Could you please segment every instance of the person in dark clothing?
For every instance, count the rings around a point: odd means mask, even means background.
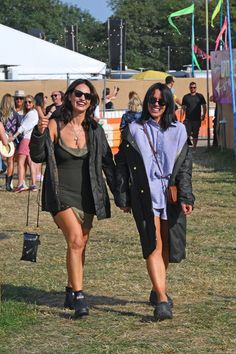
[[[193,138],[193,149],[195,150],[197,145],[199,132],[201,126],[201,122],[205,119],[206,111],[206,103],[205,99],[203,95],[197,92],[197,86],[195,82],[191,82],[189,86],[190,92],[183,97],[182,104],[182,108],[185,113],[185,119],[184,124],[185,124],[188,136],[189,145],[192,145],[190,138],[191,134]]]
[[[131,123],[131,122],[140,118],[141,116],[142,106],[142,102],[138,95],[135,91],[130,91],[129,94],[128,110],[122,115],[122,117],[120,125],[120,129],[123,130],[127,124]]]
[[[110,202],[103,175],[105,174],[109,188],[113,194],[115,190],[115,167],[111,150],[106,139],[104,131],[93,118],[95,108],[99,101],[95,88],[88,80],[78,79],[71,84],[66,91],[60,119],[49,119],[45,116],[41,116],[38,124],[34,129],[30,144],[30,151],[32,159],[36,162],[46,161],[46,168],[43,181],[42,202],[42,209],[51,213],[57,226],[63,231],[67,244],[67,263],[68,281],[64,306],[71,309],[75,308],[75,319],[88,314],[88,308],[83,291],[83,272],[85,257],[85,250],[95,214],[99,220],[110,217]]]
[[[52,113],[50,117],[50,119],[55,119],[60,118],[60,115],[63,101],[64,97],[64,92],[62,91],[53,91],[51,95],[51,98],[53,102],[52,104],[46,107],[46,114],[47,116],[50,112]]]
[[[122,140],[118,152],[115,156],[116,164],[117,192],[115,196],[116,205],[126,212],[132,211],[140,237],[143,255],[146,260],[147,269],[152,283],[152,288],[149,300],[154,307],[154,320],[159,321],[172,318],[173,300],[167,295],[166,286],[166,271],[169,262],[179,262],[185,258],[186,228],[186,216],[192,212],[194,201],[191,182],[192,161],[190,152],[186,143],[187,137],[186,130],[183,124],[177,121],[174,114],[174,102],[172,92],[167,86],[157,82],[149,88],[144,99],[142,114],[140,120],[131,122],[122,132]],[[168,197],[169,186],[176,186],[178,191],[176,204],[172,204]]]

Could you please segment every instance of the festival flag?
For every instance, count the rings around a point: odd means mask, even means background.
[[[214,23],[213,22],[215,18],[220,11],[221,7],[223,3],[223,0],[219,0],[217,5],[214,11],[213,12],[211,19],[211,27],[215,28],[214,27]]]
[[[207,53],[201,49],[195,44],[194,47],[194,53],[199,57],[204,60],[205,59],[207,59]],[[210,60],[211,59],[210,55],[208,55],[208,59]]]
[[[197,65],[198,70],[202,71],[201,70],[201,68],[199,64],[195,54],[193,50],[192,54],[196,67]]]
[[[227,25],[228,25],[227,21],[227,17],[225,17],[224,23],[218,36],[216,40],[215,50],[216,52],[219,46],[220,41],[224,33],[225,33],[225,47],[226,51],[228,49],[227,40]]]
[[[192,5],[188,7],[178,11],[171,13],[168,17],[168,21],[171,26],[175,28],[178,33],[181,34],[180,32],[174,23],[173,24],[172,18],[174,17],[178,17],[184,15],[186,15],[194,13],[194,4],[192,4]]]

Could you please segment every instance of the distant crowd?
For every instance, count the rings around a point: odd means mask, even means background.
[[[29,144],[32,132],[40,117],[44,117],[58,119],[63,103],[64,93],[58,89],[51,92],[51,103],[48,102],[48,98],[43,92],[39,92],[34,96],[26,94],[23,90],[16,90],[13,96],[7,92],[2,98],[0,108],[0,129],[5,130],[8,137],[8,142],[13,142],[15,149],[14,155],[7,157],[1,156],[0,150],[0,173],[5,173],[5,189],[9,192],[21,192],[26,190],[37,191],[37,182],[42,181],[42,166],[33,162],[30,157],[29,148]],[[197,92],[197,87],[195,82],[191,82],[189,86],[190,93],[186,94],[181,101],[176,95],[173,87],[175,79],[171,76],[167,76],[165,80],[166,84],[172,92],[175,104],[175,109],[181,107],[186,115],[185,120],[185,124],[188,136],[189,145],[193,144],[193,148],[196,149],[201,121],[205,118],[206,110],[206,103],[203,95]],[[139,96],[135,91],[130,91],[128,97],[128,102],[127,109],[121,120],[120,129],[122,130],[131,122],[141,117],[142,107],[142,101]],[[114,104],[120,89],[115,85],[113,89],[105,88],[102,94],[102,102],[106,110],[114,109]],[[99,105],[97,105],[94,114],[94,119],[98,122],[100,118]],[[17,184],[13,186],[14,166],[17,166]],[[31,181],[29,186],[26,182],[26,174],[27,168],[29,168]]]
[[[13,142],[15,149],[14,155],[7,157],[0,156],[0,172],[5,174],[5,187],[6,191],[10,192],[12,191],[18,193],[30,189],[32,192],[37,191],[37,182],[42,180],[42,166],[33,162],[30,157],[29,148],[29,143],[34,126],[37,124],[40,117],[44,116],[48,118],[58,118],[62,105],[64,94],[62,91],[56,90],[51,93],[51,103],[48,105],[48,98],[42,91],[33,96],[29,94],[25,94],[24,90],[16,90],[14,95],[7,93],[3,95],[0,106],[0,118],[1,126],[3,127],[8,138],[8,142]],[[13,186],[14,166],[17,165],[17,182],[16,186]],[[26,171],[29,167],[31,182],[29,186],[26,183]]]

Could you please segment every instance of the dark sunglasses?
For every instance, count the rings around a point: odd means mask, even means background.
[[[91,100],[93,96],[91,93],[85,93],[79,90],[75,90],[73,91],[76,98],[77,97],[82,97],[84,94],[85,99],[87,100]]]
[[[196,86],[190,86],[190,89],[196,89]]]
[[[51,98],[57,97],[59,95],[57,94],[53,94],[52,93]]]
[[[32,101],[26,100],[25,103],[32,103]]]
[[[24,100],[24,98],[22,97],[15,97],[15,100]]]
[[[159,100],[153,96],[150,96],[149,101],[150,104],[155,105],[158,101],[159,106],[160,106],[162,107],[167,105],[165,101],[163,99],[159,99]]]

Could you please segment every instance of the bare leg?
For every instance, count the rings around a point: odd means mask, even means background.
[[[74,291],[79,291],[83,289],[83,266],[84,254],[87,241],[89,236],[88,230],[86,235],[82,228],[82,227],[78,219],[71,208],[65,210],[58,213],[54,218],[55,221],[62,231],[65,237],[67,244],[67,260],[68,282],[68,286],[72,287]]]
[[[169,245],[168,238],[169,232],[168,221],[166,220],[161,220],[161,229],[162,247],[162,255],[165,266],[166,271],[167,270],[169,263]]]
[[[21,153],[18,157],[18,185],[19,185],[23,184],[25,177],[25,169],[26,155],[21,155]]]
[[[27,162],[29,166],[30,170],[31,177],[32,181],[32,184],[35,185],[36,183],[36,168],[37,164],[32,161],[30,157],[31,156],[27,156]]]
[[[162,222],[159,217],[154,217],[155,224],[156,228],[156,248],[148,257],[146,261],[147,267],[148,272],[152,282],[153,286],[154,289],[157,294],[158,298],[158,302],[167,302],[166,289],[166,273],[165,266],[162,255],[162,247],[161,226],[161,222]]]
[[[89,236],[89,234],[90,230],[83,230],[83,227],[82,229],[83,235],[85,242],[86,242],[85,247],[82,254],[82,268],[84,269],[85,260],[85,256],[86,246]],[[70,260],[69,253],[69,249],[67,249],[66,261],[68,274],[68,281],[67,285],[69,288],[73,288],[72,286],[72,282],[70,278],[70,275],[68,270],[70,266],[69,265]]]
[[[13,176],[14,168],[14,156],[7,158],[7,176]]]

